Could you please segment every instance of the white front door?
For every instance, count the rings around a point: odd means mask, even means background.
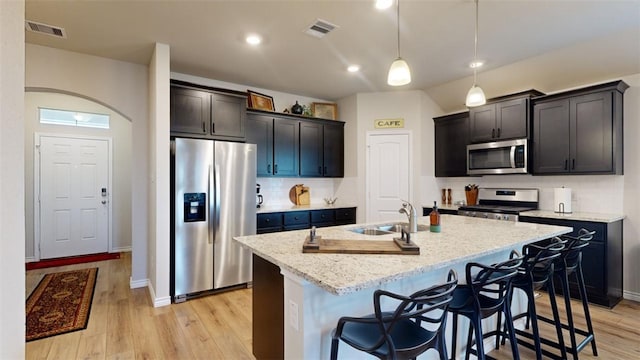
[[[402,219],[404,215],[399,214],[402,203],[401,199],[410,201],[411,176],[410,167],[410,133],[400,132],[402,133],[369,133],[367,137],[367,169],[366,173],[367,191],[367,222],[394,220]]]
[[[110,224],[109,218],[110,194],[111,189],[109,182],[110,148],[108,139],[102,139],[40,135],[39,140],[39,179],[36,179],[39,189],[40,206],[39,211],[40,224],[39,228],[40,258],[44,259],[105,252],[108,251]]]

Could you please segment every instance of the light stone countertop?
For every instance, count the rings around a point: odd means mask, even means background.
[[[612,223],[624,219],[626,215],[614,214],[594,213],[580,212],[576,212],[569,214],[555,213],[554,211],[540,210],[530,210],[532,211],[521,212],[519,217],[532,217],[556,219],[579,221],[585,221],[607,223]]]
[[[567,227],[483,219],[451,215],[441,215],[442,233],[420,232],[412,235],[412,239],[420,248],[421,255],[316,254],[310,253],[302,253],[302,245],[310,230],[303,230],[237,237],[233,238],[257,255],[335,295],[343,295],[415,275],[446,267],[513,248],[520,248],[524,244],[568,233],[573,229]],[[326,239],[361,240],[390,240],[400,234],[392,234],[376,236],[358,234],[347,230],[374,224],[353,224],[317,229],[316,234]],[[419,217],[417,222],[428,225],[428,217]]]
[[[356,205],[347,203],[337,203],[333,205],[328,205],[324,203],[314,203],[309,205],[295,205],[291,204],[281,205],[264,205],[257,209],[257,214],[264,213],[284,212],[299,211],[320,210],[333,209],[348,208],[352,208],[357,207]]]

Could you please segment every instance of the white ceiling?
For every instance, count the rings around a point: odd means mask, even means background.
[[[385,84],[388,67],[396,56],[395,7],[381,12],[374,8],[373,0],[189,1],[120,1],[26,0],[26,19],[62,27],[66,30],[66,40],[26,31],[26,42],[141,64],[148,64],[154,42],[171,45],[171,71],[329,100],[334,100],[360,92],[424,89],[445,111],[460,110],[472,81],[468,64],[473,60],[474,0],[400,0],[401,54],[411,66],[413,80],[410,85],[394,88]],[[640,72],[640,0],[480,0],[478,57],[487,64],[479,71],[478,82],[490,97],[533,88],[546,92]],[[322,39],[311,37],[304,32],[318,17],[340,27]],[[251,32],[261,33],[265,42],[257,49],[244,43],[245,35]],[[360,74],[347,73],[346,66],[353,63],[361,65]]]

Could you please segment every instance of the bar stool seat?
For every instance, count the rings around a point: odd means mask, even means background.
[[[582,251],[589,243],[593,238],[595,231],[589,231],[585,229],[580,229],[577,237],[565,235],[561,236],[562,240],[566,241],[565,249],[562,250],[562,254],[558,261],[554,261],[554,277],[560,280],[565,305],[567,320],[567,324],[559,323],[563,330],[568,330],[570,341],[570,346],[565,345],[560,335],[557,343],[547,339],[542,339],[543,343],[559,348],[562,352],[562,358],[566,358],[566,353],[570,353],[574,360],[578,360],[578,353],[590,343],[594,357],[598,355],[594,332],[591,320],[588,301],[582,268]],[[577,328],[574,323],[569,284],[569,276],[573,274],[575,275],[585,318],[587,330]],[[560,321],[538,315],[537,319],[555,325]],[[577,341],[576,334],[584,336],[583,340],[579,342]]]
[[[483,341],[484,337],[496,336],[496,348],[499,348],[499,335],[506,335],[500,328],[500,323],[495,331],[484,333],[482,329],[482,320],[495,314],[504,313],[507,331],[511,344],[513,359],[519,359],[519,355],[508,300],[512,289],[511,284],[512,278],[518,274],[518,268],[522,262],[522,258],[518,252],[514,250],[510,255],[508,260],[497,264],[487,265],[472,262],[467,264],[465,268],[467,284],[458,285],[453,293],[453,298],[447,310],[453,314],[453,324],[452,359],[456,358],[458,315],[468,317],[470,321],[467,342],[466,360],[472,352],[480,359],[486,359]],[[472,349],[473,345],[472,336],[475,332],[475,342],[476,350]]]
[[[543,352],[546,356],[553,357],[552,353],[542,349],[535,302],[535,292],[546,285],[549,290],[550,301],[557,334],[561,348],[561,357],[566,358],[558,309],[555,297],[553,280],[554,264],[561,256],[561,252],[565,247],[566,242],[557,237],[552,239],[549,243],[544,245],[530,244],[523,246],[522,253],[524,258],[518,274],[514,278],[512,282],[513,288],[522,290],[527,298],[527,311],[513,316],[514,321],[526,316],[526,329],[532,328],[532,333],[523,330],[515,329],[515,333],[520,336],[517,344],[535,350],[537,360],[542,359]],[[534,344],[524,341],[523,337],[532,340]],[[512,301],[513,291],[509,300]],[[503,337],[502,345],[506,341]]]
[[[341,340],[355,349],[368,353],[381,359],[412,359],[430,349],[438,350],[441,359],[446,359],[447,355],[444,332],[446,322],[447,308],[452,299],[452,294],[458,281],[456,272],[450,269],[446,282],[414,293],[408,296],[399,295],[383,290],[375,290],[374,295],[374,305],[375,313],[362,317],[343,317],[339,319],[337,326],[332,333],[331,360],[337,359],[339,342]],[[394,311],[381,311],[381,299],[385,301],[393,301],[398,305]]]

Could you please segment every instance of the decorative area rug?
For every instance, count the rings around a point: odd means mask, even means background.
[[[120,252],[114,253],[101,253],[68,257],[51,259],[44,260],[36,262],[25,263],[26,270],[29,270],[45,268],[75,264],[99,261],[115,259],[120,259]]]
[[[48,274],[47,273],[26,301],[26,342],[84,329],[87,327],[97,276],[98,268],[85,269]]]

